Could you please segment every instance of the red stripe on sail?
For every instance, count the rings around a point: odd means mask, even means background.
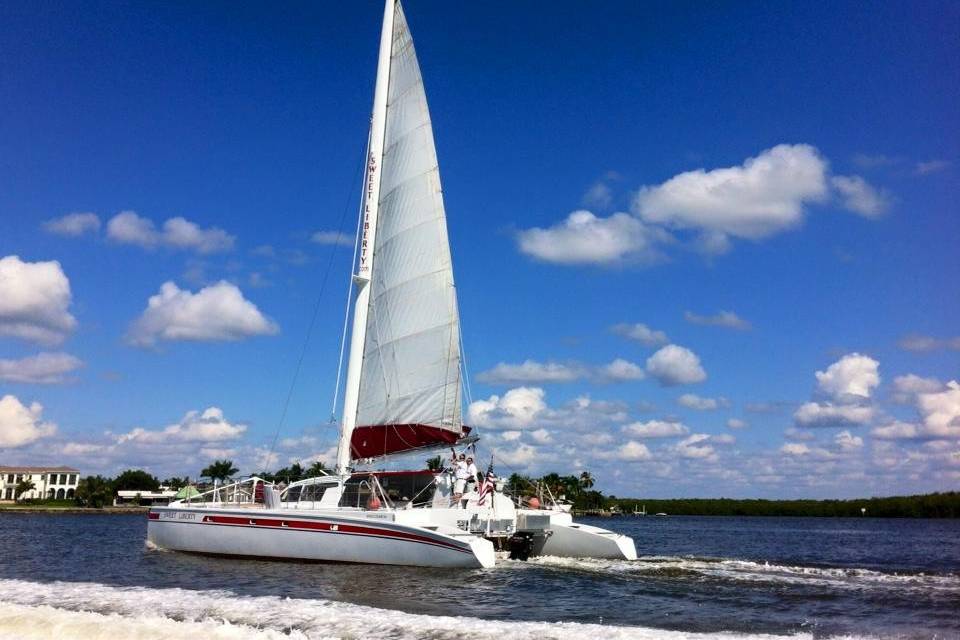
[[[452,445],[469,433],[469,427],[464,426],[462,432],[451,431],[439,427],[421,424],[392,424],[388,425],[360,426],[354,429],[351,440],[351,451],[353,459],[370,458],[435,445]]]

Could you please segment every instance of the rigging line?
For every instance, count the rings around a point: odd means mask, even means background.
[[[329,258],[321,283],[308,328],[285,400],[279,422],[273,436],[270,448],[263,462],[263,471],[265,472],[274,452],[279,434],[285,422],[292,397],[318,316],[322,300],[337,251],[337,244],[333,244],[330,249]],[[349,207],[350,195],[344,204],[337,231],[338,238],[342,233]],[[362,157],[351,182],[350,194],[351,194],[364,162]]]
[[[342,368],[344,359],[347,330],[350,314],[351,301],[354,285],[352,276],[356,263],[361,238],[362,224],[364,216],[365,198],[368,176],[365,172],[362,183],[361,194],[353,254],[351,265],[351,276],[348,280],[347,292],[343,325],[341,335],[337,373],[334,394],[331,409],[331,423],[336,422],[336,413],[340,386],[342,378]],[[369,136],[362,163],[366,164],[369,154],[370,141]]]

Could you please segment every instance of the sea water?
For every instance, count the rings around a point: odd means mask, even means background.
[[[146,516],[5,514],[0,515],[0,638],[178,638],[194,634],[206,638],[413,638],[458,639],[557,638],[728,639],[788,636],[798,638],[960,638],[960,521],[916,520],[769,518],[622,517],[589,522],[633,536],[641,557],[634,562],[542,557],[526,562],[504,561],[491,570],[461,570],[222,559],[148,549],[145,543]]]

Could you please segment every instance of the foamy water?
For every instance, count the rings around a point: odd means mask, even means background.
[[[617,561],[598,559],[580,559],[549,557],[531,558],[529,564],[536,566],[551,567],[612,574],[714,578],[726,580],[821,586],[842,589],[878,589],[915,590],[926,594],[935,593],[944,595],[955,594],[960,598],[960,574],[930,575],[923,573],[889,573],[860,568],[817,567],[785,565],[732,559],[661,556],[647,556],[634,561]]]
[[[241,596],[228,591],[194,591],[182,589],[126,588],[93,583],[40,583],[18,580],[0,580],[0,593],[6,594],[0,606],[0,638],[23,640],[55,638],[91,640],[125,638],[141,640],[195,636],[207,639],[374,639],[487,640],[519,639],[524,640],[601,638],[613,640],[706,640],[711,639],[742,640],[784,638],[767,634],[699,633],[581,623],[492,621],[469,617],[417,615],[333,601]],[[810,640],[810,634],[786,636],[798,640]]]

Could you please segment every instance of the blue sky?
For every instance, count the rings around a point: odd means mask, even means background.
[[[605,490],[621,495],[845,496],[956,489],[960,486],[960,391],[947,383],[960,377],[960,219],[957,214],[960,113],[959,10],[955,3],[602,3],[485,3],[475,6],[412,0],[404,5],[414,35],[433,118],[475,405],[467,412],[506,472],[590,469]],[[351,248],[313,241],[316,232],[353,231],[382,7],[372,4],[55,3],[0,6],[0,297],[0,456],[13,463],[72,463],[85,471],[112,473],[134,464],[164,475],[195,475],[212,456],[229,455],[252,471],[273,437],[319,292],[320,309],[278,448],[280,463],[329,455],[335,436],[329,422]]]

